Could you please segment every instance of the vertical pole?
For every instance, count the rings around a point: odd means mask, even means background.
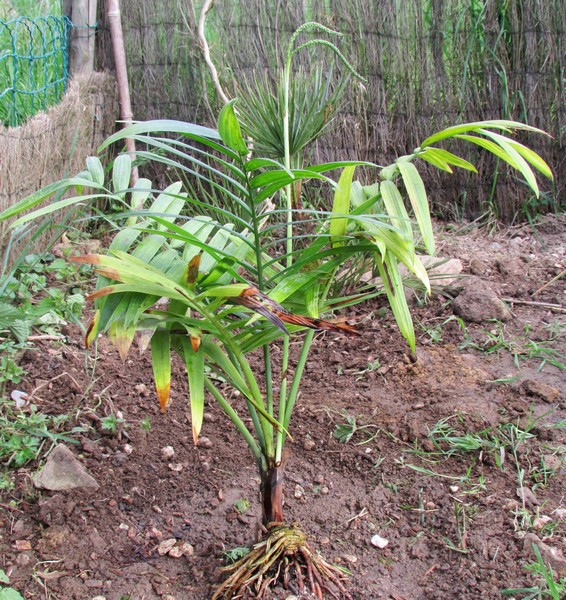
[[[132,112],[127,72],[126,58],[121,20],[120,5],[119,0],[108,0],[108,18],[113,48],[120,109],[120,114],[124,127],[132,123],[133,116]],[[134,161],[136,151],[134,138],[126,138],[125,142],[126,150]],[[137,166],[132,170],[131,181],[131,186],[137,181],[138,177]]]
[[[69,17],[73,25],[70,34],[70,46],[69,69],[72,76],[89,75],[93,72],[94,68],[95,33],[96,21],[97,0],[65,0],[63,7],[64,14]]]

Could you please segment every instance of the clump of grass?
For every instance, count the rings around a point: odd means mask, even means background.
[[[556,579],[550,565],[547,565],[542,557],[538,546],[534,543],[533,548],[536,558],[535,562],[525,565],[524,568],[535,576],[539,581],[537,584],[530,587],[516,588],[508,588],[500,590],[503,596],[510,596],[519,597],[523,600],[541,600],[549,598],[552,600],[560,600],[564,598],[566,593],[566,578]]]

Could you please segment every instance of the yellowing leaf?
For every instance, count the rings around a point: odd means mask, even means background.
[[[152,365],[157,394],[162,411],[165,412],[170,400],[171,365],[170,346],[170,334],[168,330],[163,328],[158,328],[155,332],[151,340],[151,345]]]
[[[197,444],[199,435],[202,427],[204,412],[204,361],[205,353],[204,348],[199,348],[195,351],[192,341],[193,335],[190,340],[185,335],[181,340],[188,378],[189,386],[191,414],[192,431],[194,444]]]

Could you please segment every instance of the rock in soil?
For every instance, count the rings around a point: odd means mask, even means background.
[[[485,281],[478,277],[471,277],[466,281],[464,290],[458,295],[453,304],[454,312],[467,321],[475,323],[484,323],[493,319],[504,321],[508,320],[511,315],[509,310],[490,286]]]
[[[68,491],[81,488],[95,490],[99,488],[99,486],[95,479],[88,473],[83,465],[76,459],[74,455],[67,447],[62,444],[58,444],[53,450],[49,456],[44,466],[37,474],[33,480],[35,486],[41,488],[53,491]]]

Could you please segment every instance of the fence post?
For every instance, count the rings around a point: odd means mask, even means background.
[[[97,4],[97,0],[64,0],[63,5],[64,14],[70,19],[73,25],[70,34],[70,46],[69,69],[71,76],[88,75],[94,71],[95,33]]]

